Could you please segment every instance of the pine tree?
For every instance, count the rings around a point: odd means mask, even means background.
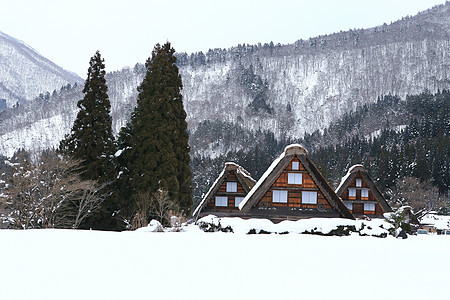
[[[161,46],[157,44],[146,64],[147,73],[142,83],[138,88],[139,93],[136,107],[127,126],[123,128],[119,136],[119,147],[124,150],[119,159],[123,171],[121,187],[128,187],[129,191],[126,196],[129,200],[134,195],[140,192],[148,192],[153,193],[159,189],[168,191],[171,199],[175,200],[185,213],[189,213],[192,203],[192,190],[188,139],[186,117],[181,94],[182,84],[176,63],[174,51],[169,42]]]
[[[78,102],[77,106],[80,109],[74,122],[71,133],[60,143],[60,151],[65,154],[83,161],[83,175],[84,179],[90,179],[99,181],[101,183],[107,182],[114,178],[114,166],[112,162],[112,158],[115,150],[114,139],[112,132],[112,119],[110,113],[111,106],[107,92],[104,59],[102,59],[98,50],[95,55],[90,59],[90,64],[84,88],[82,92],[85,94],[83,99]]]
[[[81,161],[82,179],[89,180],[94,180],[106,186],[100,193],[107,195],[111,193],[111,188],[107,185],[116,179],[116,173],[114,162],[115,145],[112,130],[112,118],[110,114],[111,106],[107,92],[104,59],[102,59],[98,50],[90,60],[87,77],[83,90],[84,98],[79,101],[77,105],[79,110],[70,135],[66,135],[65,139],[60,142],[60,152],[70,157]],[[82,226],[83,228],[106,229],[117,229],[117,222],[112,218],[113,212],[119,209],[110,195],[103,203],[100,211],[85,222]]]

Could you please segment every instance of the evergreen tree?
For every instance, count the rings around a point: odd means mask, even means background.
[[[83,178],[95,180],[101,183],[111,181],[114,177],[114,166],[112,162],[112,158],[115,151],[114,140],[112,129],[112,118],[110,114],[111,105],[108,97],[105,76],[105,70],[104,59],[102,59],[98,50],[95,55],[90,59],[90,64],[84,88],[82,92],[85,94],[83,99],[78,102],[77,106],[80,109],[74,122],[71,133],[60,143],[60,151],[65,154],[83,161]]]
[[[112,131],[112,118],[110,114],[111,106],[107,92],[104,59],[102,59],[98,50],[90,60],[87,77],[83,90],[84,98],[79,101],[77,105],[79,110],[70,135],[66,135],[65,139],[60,142],[60,152],[73,158],[81,161],[82,178],[88,180],[93,180],[106,185],[111,182],[116,178],[116,173],[113,161],[115,149],[114,139]],[[116,209],[111,202],[111,198],[104,202],[100,213],[90,219],[84,227],[99,229],[112,229],[110,224],[112,212]],[[110,188],[106,188],[102,193],[108,193]]]
[[[185,213],[189,213],[192,203],[192,190],[188,139],[186,115],[183,105],[181,92],[182,84],[176,63],[174,51],[169,42],[161,46],[157,44],[146,64],[147,73],[142,83],[138,88],[139,93],[136,107],[127,126],[123,128],[119,136],[119,146],[123,151],[119,158],[123,171],[121,187],[126,187],[129,191],[122,196],[131,199],[136,193],[144,192],[154,193],[159,189],[168,191],[170,198],[176,201]]]

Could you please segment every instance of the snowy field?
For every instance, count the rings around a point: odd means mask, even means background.
[[[450,236],[427,235],[423,236],[411,236],[406,240],[354,235],[342,237],[299,234],[245,234],[244,230],[233,233],[207,233],[199,230],[197,226],[191,225],[182,232],[149,232],[145,230],[119,233],[91,231],[59,230],[30,230],[24,231],[0,230],[0,300],[17,300],[121,299],[344,299],[450,299]]]

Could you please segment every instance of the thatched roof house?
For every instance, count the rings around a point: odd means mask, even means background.
[[[267,218],[276,222],[284,220],[295,220],[303,218],[318,217],[340,217],[354,219],[351,213],[343,203],[308,156],[307,151],[300,145],[294,144],[285,148],[285,151],[272,164],[241,203],[238,207],[242,210],[243,217],[250,218]]]
[[[249,172],[242,167],[232,162],[226,162],[224,168],[220,174],[193,213],[193,217],[196,219],[208,214],[213,214],[217,216],[241,216],[241,212],[239,210],[239,204],[255,184],[256,182],[251,176]]]
[[[363,216],[364,215],[374,217],[383,217],[384,212],[392,212],[392,209],[387,202],[380,191],[377,187],[365,168],[361,165],[353,165],[348,171],[346,175],[342,178],[340,183],[336,190],[336,194],[340,197],[349,210],[352,212],[355,217]]]

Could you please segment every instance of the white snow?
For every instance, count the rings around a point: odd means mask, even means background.
[[[388,229],[392,226],[383,219],[363,220],[353,220],[341,218],[316,218],[302,219],[295,221],[286,220],[276,224],[267,219],[243,219],[236,217],[229,217],[219,218],[213,215],[208,215],[198,220],[196,224],[206,223],[213,224],[216,226],[220,223],[222,228],[231,227],[234,233],[246,234],[253,229],[258,233],[262,230],[272,233],[287,233],[300,234],[306,231],[310,232],[312,231],[326,234],[340,226],[354,226],[357,230],[364,228],[361,232],[370,236],[378,236],[384,233],[388,235]]]
[[[197,226],[189,225],[184,232],[157,233],[142,231],[116,233],[110,232],[71,230],[1,230],[0,265],[1,300],[63,300],[183,299],[332,299],[337,300],[366,299],[394,299],[399,300],[448,299],[448,280],[450,273],[450,236],[412,236],[406,239],[363,237],[353,235],[345,237],[330,237],[295,234],[248,235],[237,233],[203,233]]]
[[[424,216],[420,219],[421,224],[433,225],[436,229],[443,230],[450,230],[450,216],[438,215],[434,213],[430,212]]]
[[[192,215],[195,216],[199,213],[206,200],[212,192],[212,191],[220,179],[224,175],[225,171],[225,167],[222,171],[211,186],[207,193],[205,195],[202,200],[194,211]]]
[[[345,176],[341,178],[341,180],[338,186],[335,190],[335,192],[337,192],[345,182],[347,179],[351,174],[354,168],[358,167],[362,167],[364,166],[360,164],[356,164],[349,168],[349,169]]]
[[[70,131],[71,123],[61,115],[57,115],[49,118],[38,120],[40,121],[35,122],[16,130],[8,132],[0,136],[0,153],[8,157],[12,157],[17,150],[21,148],[26,149],[33,149],[38,152],[41,150],[48,148],[57,148],[60,142],[64,137],[65,134]]]
[[[119,150],[118,149],[114,155],[114,157],[118,157],[122,154],[124,150],[122,149]]]

